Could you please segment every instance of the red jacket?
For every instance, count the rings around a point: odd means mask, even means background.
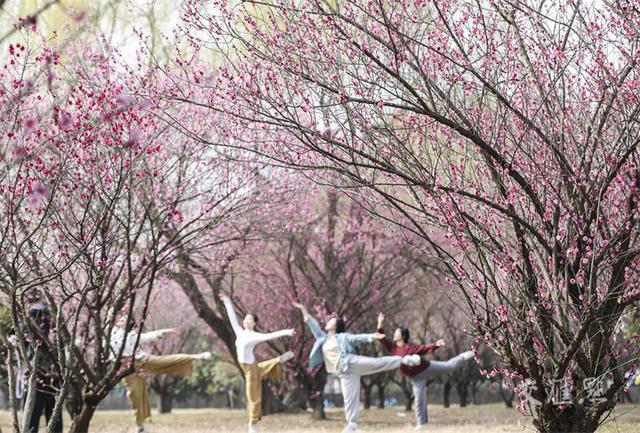
[[[422,345],[407,343],[402,346],[398,346],[392,341],[386,338],[378,341],[394,356],[403,356],[416,354],[423,355],[432,353],[440,347],[435,344],[428,344]],[[430,361],[423,359],[419,365],[415,366],[402,365],[399,369],[401,377],[412,377],[417,375],[429,367]],[[376,332],[384,334],[384,330],[379,328]]]

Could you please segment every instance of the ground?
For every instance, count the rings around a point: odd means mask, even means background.
[[[433,405],[429,408],[431,421],[427,433],[501,433],[534,432],[527,418],[519,415],[517,411],[507,409],[502,405],[487,405],[445,409],[441,406]],[[246,433],[246,416],[243,410],[202,409],[189,409],[187,410],[175,410],[173,414],[161,415],[154,415],[152,422],[148,424],[148,433]],[[340,433],[343,423],[342,412],[338,409],[328,410],[328,421],[313,422],[307,413],[272,415],[265,417],[259,426],[259,432],[286,433]],[[403,412],[402,408],[395,407],[382,410],[374,409],[363,411],[361,426],[366,432],[405,433],[413,432],[413,415]],[[127,433],[135,431],[130,411],[98,411],[92,424],[91,433]],[[597,431],[600,433],[640,433],[640,406],[622,405],[616,409],[616,418]],[[0,412],[0,425],[4,433],[9,431],[9,417],[7,412]]]

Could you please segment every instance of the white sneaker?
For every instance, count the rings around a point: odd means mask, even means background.
[[[403,357],[401,362],[403,365],[412,366],[419,366],[422,361],[422,359],[420,355],[415,354],[413,355],[407,355]]]
[[[294,354],[292,351],[288,351],[279,356],[279,362],[283,364],[294,358]]]
[[[212,357],[212,353],[210,352],[203,352],[197,355],[197,359],[202,360],[210,360]]]
[[[145,426],[141,426],[136,429],[136,433],[146,433],[146,431],[144,427]]]
[[[425,424],[417,424],[414,429],[415,430],[417,431],[422,430],[426,430],[427,425]]]
[[[474,351],[467,351],[460,354],[460,355],[463,359],[468,360],[473,359],[475,355]]]
[[[249,422],[248,427],[248,433],[256,433],[257,431],[257,425],[253,423]]]
[[[364,431],[360,429],[356,423],[350,423],[343,429],[342,433],[364,433]]]

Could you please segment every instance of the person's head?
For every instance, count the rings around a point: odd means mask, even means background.
[[[408,328],[406,327],[400,327],[395,330],[393,338],[394,342],[398,343],[402,342],[403,343],[408,343],[410,338],[410,333]]]
[[[336,317],[334,317],[330,319],[326,322],[325,329],[327,332],[344,333],[346,329],[346,325],[344,319]]]
[[[258,321],[258,316],[254,313],[247,313],[244,318],[243,321],[243,327],[247,330],[254,330]]]
[[[120,314],[116,315],[116,321],[115,323],[117,327],[123,328],[126,326],[127,322],[127,315],[125,314]]]

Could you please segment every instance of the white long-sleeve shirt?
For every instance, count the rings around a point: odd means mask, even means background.
[[[279,338],[292,335],[291,330],[282,330],[270,333],[261,333],[244,329],[239,323],[231,302],[229,299],[224,299],[224,305],[236,337],[235,345],[239,364],[255,364],[254,348],[257,344]]]
[[[137,359],[145,358],[148,354],[143,350],[139,346],[143,344],[157,339],[162,333],[155,331],[140,333],[132,331],[125,335],[125,330],[119,327],[114,327],[111,334],[110,347],[111,345],[110,358],[113,360],[119,354],[122,347],[122,357],[133,357]],[[139,334],[140,336],[138,346],[134,352],[134,347]]]

